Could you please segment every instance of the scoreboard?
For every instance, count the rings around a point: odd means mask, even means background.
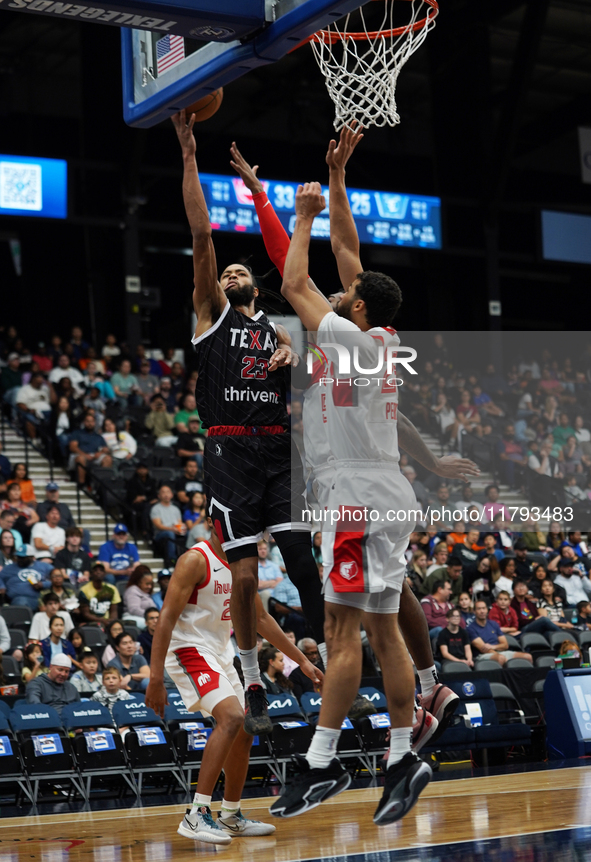
[[[441,202],[439,198],[385,191],[348,189],[348,197],[361,243],[407,247],[441,249]],[[239,177],[211,174],[200,174],[213,230],[255,234],[261,233],[251,194]],[[264,189],[286,231],[292,235],[295,223],[295,197],[298,183],[261,180]],[[322,188],[328,207],[313,221],[312,238],[329,240],[330,236],[328,204],[329,194],[328,186]]]

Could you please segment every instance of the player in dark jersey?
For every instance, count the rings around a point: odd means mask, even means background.
[[[285,393],[286,383],[283,368],[291,362],[290,338],[285,330],[273,327],[264,314],[254,312],[258,291],[249,268],[237,263],[225,267],[218,281],[211,226],[195,158],[196,146],[193,134],[193,116],[187,124],[184,110],[172,118],[182,150],[184,167],[183,198],[193,238],[194,280],[193,303],[198,322],[193,340],[199,373],[195,393],[200,416],[208,431],[204,457],[205,488],[208,510],[230,564],[233,582],[230,611],[240,652],[245,681],[246,711],[245,730],[253,734],[272,730],[257,661],[255,598],[258,588],[258,565],[257,542],[265,529],[272,533],[282,554],[289,574],[298,587],[297,576],[312,584],[320,595],[317,571],[311,552],[309,525],[291,522],[291,447]],[[302,605],[305,615],[323,614],[321,602],[316,610],[302,590]]]

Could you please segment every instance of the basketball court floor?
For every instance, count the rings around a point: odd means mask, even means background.
[[[0,820],[0,862],[163,862],[196,858],[205,862],[222,856],[230,862],[300,862],[318,860],[369,862],[409,862],[413,860],[463,860],[490,859],[564,862],[591,859],[591,770],[584,766],[431,782],[417,805],[400,823],[378,829],[371,820],[382,788],[351,789],[302,817],[278,821],[269,815],[270,797],[248,799],[244,808],[248,816],[277,824],[277,832],[271,837],[235,839],[229,847],[218,848],[185,839],[175,833],[186,805],[178,804],[95,811],[74,811],[65,802],[53,809],[60,812],[41,816],[5,817]]]

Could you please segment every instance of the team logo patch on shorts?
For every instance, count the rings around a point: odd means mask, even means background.
[[[218,443],[216,443],[215,448],[215,452],[217,456],[222,456],[222,448],[220,444]]]
[[[351,580],[355,578],[359,571],[357,563],[353,561],[349,562],[342,562],[339,568],[339,572],[342,577],[347,580]]]
[[[191,679],[198,692],[200,697],[202,697],[211,691],[219,688],[219,680],[220,674],[212,669],[207,662],[204,656],[201,655],[196,648],[187,647],[175,651],[175,654],[181,666],[185,672]]]

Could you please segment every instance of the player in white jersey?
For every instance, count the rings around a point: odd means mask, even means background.
[[[332,363],[331,391],[326,393],[326,428],[334,473],[328,494],[328,507],[343,517],[340,526],[330,537],[325,572],[326,627],[329,656],[322,708],[317,729],[299,776],[270,810],[277,816],[293,816],[309,809],[346,788],[351,779],[334,756],[346,707],[359,685],[361,665],[359,628],[362,612],[373,621],[372,641],[382,667],[395,671],[383,675],[392,727],[385,791],[373,819],[380,825],[398,820],[413,806],[432,775],[429,767],[410,751],[414,687],[412,668],[398,626],[397,617],[405,567],[404,553],[412,527],[408,514],[416,505],[413,492],[398,468],[397,413],[397,386],[389,360],[399,343],[390,325],[401,301],[400,289],[391,278],[379,273],[364,273],[357,255],[349,278],[342,275],[349,262],[337,259],[342,282],[350,285],[337,306],[338,314],[327,312],[326,302],[307,289],[308,250],[313,219],[326,206],[318,183],[300,186],[296,198],[296,224],[285,269],[282,291],[309,332],[318,332],[317,339],[323,350],[328,342],[338,355]],[[329,149],[331,238],[348,233],[342,226],[353,224],[344,181],[344,164],[331,164],[336,144]],[[385,508],[403,513],[405,517],[384,523]],[[363,376],[374,378],[367,384],[356,385]]]
[[[145,702],[163,718],[167,698],[163,680],[165,667],[178,689],[187,709],[212,714],[217,723],[205,747],[192,809],[188,810],[177,831],[183,836],[213,844],[230,844],[232,836],[258,836],[272,834],[276,829],[272,825],[246,819],[240,811],[240,800],[248,766],[253,737],[244,731],[244,690],[234,666],[234,652],[230,640],[232,625],[229,611],[232,588],[232,575],[215,530],[211,530],[211,541],[198,543],[180,557],[173,573],[154,636],[151,657],[151,675]],[[256,596],[257,631],[301,667],[305,674],[318,685],[322,684],[323,674],[289,641],[276,622],[265,610]],[[211,796],[223,767],[225,775],[224,799],[218,820],[214,820],[210,811]]]

